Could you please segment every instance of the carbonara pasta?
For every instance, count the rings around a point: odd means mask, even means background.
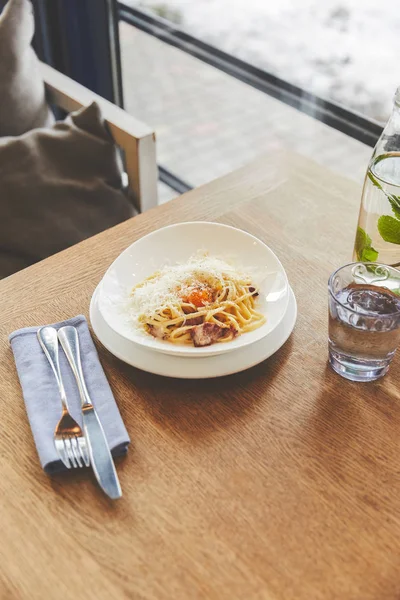
[[[155,337],[177,344],[191,344],[197,346],[206,346],[211,344],[230,341],[240,334],[251,331],[261,326],[266,321],[265,316],[256,309],[258,290],[250,277],[222,259],[205,255],[198,255],[189,259],[186,263],[164,267],[133,288],[130,295],[129,308],[131,317],[141,327]]]

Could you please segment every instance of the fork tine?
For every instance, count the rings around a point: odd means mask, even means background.
[[[83,462],[82,464],[80,449],[77,442],[77,437],[72,437],[74,438],[70,438],[71,440],[71,444],[73,453],[79,468],[83,467]]]
[[[70,461],[65,449],[64,444],[62,440],[58,439],[54,440],[57,453],[60,459],[63,463],[66,468],[70,470],[71,466]]]
[[[90,467],[90,460],[88,451],[86,441],[84,437],[79,437],[78,436],[77,441],[80,451],[81,457],[86,467]]]
[[[73,468],[77,468],[77,464],[72,450],[71,441],[68,437],[63,437],[64,446],[66,450],[68,457],[71,462]]]

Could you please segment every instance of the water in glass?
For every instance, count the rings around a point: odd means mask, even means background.
[[[348,378],[357,381],[370,381],[384,375],[387,371],[396,349],[400,343],[400,297],[397,292],[400,284],[400,271],[397,279],[390,278],[389,287],[385,287],[386,280],[373,281],[376,273],[368,272],[366,265],[359,265],[358,271],[360,275],[360,266],[362,277],[357,276],[357,266],[349,265],[333,275],[330,281],[329,312],[329,340],[330,362],[335,371]],[[397,270],[391,269],[392,274]]]

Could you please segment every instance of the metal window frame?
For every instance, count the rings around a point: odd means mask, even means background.
[[[193,187],[171,172],[171,171],[160,165],[158,165],[158,174],[159,180],[172,189],[181,194],[185,193],[193,189]]]
[[[119,0],[118,5],[118,15],[121,20],[206,63],[251,86],[348,135],[370,146],[374,146],[383,129],[381,124],[339,104],[319,97],[289,82],[225,52],[187,33],[174,24],[142,9],[132,8]]]

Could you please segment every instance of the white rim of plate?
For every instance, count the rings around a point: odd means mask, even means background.
[[[109,352],[122,361],[136,368],[149,373],[162,376],[183,379],[205,379],[226,376],[246,370],[262,362],[274,354],[283,346],[290,336],[294,328],[297,318],[297,302],[292,289],[289,285],[289,303],[284,317],[278,326],[266,337],[247,347],[246,352],[242,352],[238,349],[228,353],[195,359],[155,352],[126,339],[115,332],[105,321],[97,305],[98,286],[94,291],[90,304],[90,321],[94,332],[101,343]],[[119,349],[115,349],[115,345],[119,345]],[[126,355],[132,353],[132,357]]]

